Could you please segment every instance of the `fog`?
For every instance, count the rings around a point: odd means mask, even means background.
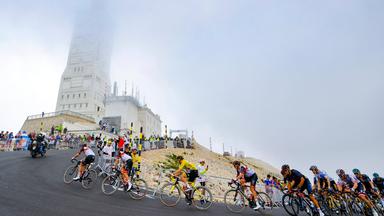
[[[209,0],[195,1],[143,1],[107,1],[100,11],[94,11],[97,17],[108,17],[110,35],[113,46],[111,61],[111,81],[117,81],[122,93],[125,80],[128,84],[138,86],[145,101],[170,129],[192,129],[198,142],[208,147],[211,136],[215,152],[221,152],[223,142],[227,151],[244,150],[246,155],[261,159],[279,168],[284,162],[312,177],[308,170],[310,165],[317,165],[334,176],[336,168],[344,168],[349,172],[356,167],[370,175],[375,171],[383,174],[384,110],[383,94],[384,90],[384,26],[383,1],[248,1]],[[91,1],[28,1],[0,0],[0,73],[1,77],[0,88],[2,95],[0,118],[0,130],[19,130],[27,115],[54,111],[61,75],[65,68],[72,34],[82,12],[88,9]]]

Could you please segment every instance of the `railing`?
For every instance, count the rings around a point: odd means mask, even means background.
[[[92,117],[79,113],[68,110],[64,110],[62,111],[52,112],[48,113],[33,115],[27,117],[27,120],[37,119],[40,118],[44,118],[53,117],[61,115],[70,115],[82,118],[90,121],[95,122],[95,119]]]

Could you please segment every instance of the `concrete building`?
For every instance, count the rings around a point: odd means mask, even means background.
[[[114,94],[106,98],[106,111],[105,115],[107,119],[108,118],[115,117],[115,118],[120,117],[121,124],[119,128],[121,130],[128,130],[130,127],[131,121],[134,125],[134,131],[137,135],[140,131],[140,127],[143,127],[143,131],[144,135],[148,137],[152,135],[161,135],[161,120],[159,115],[153,113],[151,109],[147,105],[143,105],[139,102],[138,98],[131,95],[125,95],[121,96],[117,95],[117,91],[114,91]],[[115,85],[114,90],[118,87]]]
[[[104,120],[111,123],[110,126],[117,131],[129,129],[132,121],[134,124],[134,131],[137,135],[140,131],[140,127],[143,127],[143,133],[148,137],[151,135],[161,135],[161,120],[159,115],[154,114],[150,108],[145,105],[140,104],[140,95],[137,90],[135,97],[133,90],[131,96],[127,96],[126,90],[123,96],[119,96],[116,82],[113,87],[113,92],[111,95],[110,72],[111,46],[111,36],[110,23],[105,8],[104,1],[95,0],[90,7],[79,14],[72,38],[66,67],[62,75],[56,106],[55,116],[64,113],[67,115],[76,115],[77,119],[84,117],[84,121],[93,120],[92,128],[98,127],[99,120]],[[68,128],[74,130],[89,129],[90,125],[81,124],[71,121],[62,121],[61,124],[68,125]],[[43,121],[44,115],[39,118],[35,116],[32,121],[29,121],[31,126],[35,122]]]
[[[111,52],[111,40],[107,16],[99,16],[103,12],[102,3],[94,4],[89,10],[81,12],[77,20],[72,38],[66,67],[62,76],[56,106],[56,112],[67,110],[83,114],[91,117],[98,121],[105,115],[105,100],[110,90],[110,81],[109,76]]]

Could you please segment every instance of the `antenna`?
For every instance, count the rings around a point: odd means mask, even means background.
[[[132,91],[131,96],[134,97],[134,82],[132,80]]]
[[[125,87],[124,96],[128,95],[127,94],[127,80],[125,80]]]

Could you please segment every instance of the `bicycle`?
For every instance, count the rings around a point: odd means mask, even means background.
[[[354,193],[356,194],[349,194],[353,196],[353,201],[354,215],[373,215],[372,208],[369,207],[367,203],[363,201],[364,200],[359,197],[358,193]],[[367,194],[366,196],[373,206],[373,208],[379,215],[383,215],[377,205],[370,199],[369,198]]]
[[[92,162],[91,164],[87,165],[84,172],[80,178],[79,181],[84,189],[91,189],[94,183],[95,184],[97,180],[97,172],[93,169],[91,168],[93,164]],[[75,163],[76,161],[76,165],[72,165],[67,168],[64,174],[64,183],[69,184],[70,184],[74,181],[73,179],[78,173],[78,171],[81,161],[76,159],[72,159],[70,163]]]
[[[179,202],[181,198],[181,192],[183,193],[188,203],[191,202],[191,204],[199,210],[206,210],[210,208],[212,204],[213,199],[211,191],[207,187],[201,186],[193,186],[185,191],[184,191],[182,186],[180,184],[180,178],[171,176],[170,181],[166,183],[161,187],[160,192],[160,200],[164,205],[168,207],[172,207],[176,206]]]
[[[128,192],[127,190],[122,183],[124,182],[121,170],[114,168],[111,174],[107,174],[107,175],[102,182],[101,187],[102,191],[104,194],[109,196],[113,194],[118,190],[122,191],[127,192],[132,199],[136,200],[140,200],[144,198],[146,196],[148,188],[147,183],[142,179],[135,177],[135,175],[132,175],[131,180],[132,187]]]
[[[318,212],[314,205],[308,196],[303,193],[296,190],[293,190],[293,191],[285,193],[283,197],[282,198],[284,208],[286,212],[290,215],[295,216],[299,215],[300,211],[304,212],[306,214],[311,216],[314,215],[318,215]]]
[[[373,204],[378,214],[384,215],[384,206],[383,204],[380,196],[374,195],[370,193],[368,195],[369,198]]]
[[[224,197],[224,202],[228,210],[235,213],[239,213],[243,211],[246,205],[245,200],[247,200],[250,208],[253,208],[256,204],[257,201],[261,206],[261,210],[272,210],[273,208],[273,204],[272,200],[269,196],[269,195],[263,192],[258,192],[257,196],[254,200],[251,196],[247,196],[244,190],[244,188],[240,183],[239,181],[232,181],[227,184],[233,189],[228,190],[225,194]],[[245,189],[249,188],[249,186],[245,186]]]
[[[339,215],[353,216],[353,212],[349,204],[347,199],[341,193],[337,192],[333,192],[328,196],[326,200],[329,207],[330,207],[331,211]]]

